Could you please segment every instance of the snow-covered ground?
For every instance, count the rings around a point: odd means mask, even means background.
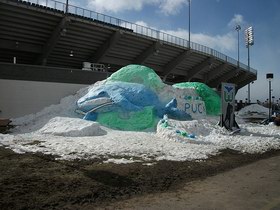
[[[113,130],[103,126],[96,122],[82,120],[73,114],[73,110],[75,105],[75,101],[84,93],[85,89],[83,89],[74,96],[70,96],[62,99],[60,104],[48,107],[38,113],[20,118],[13,119],[13,124],[19,125],[9,134],[0,134],[0,145],[9,148],[18,153],[33,152],[40,152],[55,155],[61,159],[71,159],[102,158],[105,162],[128,163],[140,161],[144,164],[150,164],[160,160],[173,160],[177,161],[206,159],[211,155],[217,155],[221,150],[229,148],[244,153],[261,153],[273,149],[280,149],[280,128],[272,124],[266,125],[238,122],[241,129],[240,133],[233,134],[217,125],[219,120],[218,117],[207,117],[203,119],[188,121],[178,121],[167,119],[163,120],[158,123],[156,131],[141,132]]]

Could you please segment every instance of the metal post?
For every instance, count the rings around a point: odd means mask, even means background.
[[[269,80],[269,119],[271,119],[271,80]]]
[[[235,29],[238,33],[238,68],[240,66],[239,62],[240,64],[240,57],[239,48],[240,48],[239,45],[240,47],[239,34],[240,29],[241,31],[241,26],[239,25],[237,25]]]
[[[239,29],[238,31],[238,68],[239,66],[240,61],[239,50]]]
[[[250,71],[250,49],[249,51],[250,45],[248,45],[248,71]],[[250,105],[250,82],[248,85],[248,102]]]
[[[272,115],[274,113],[275,107],[274,101],[275,97],[276,96],[272,96]]]
[[[266,73],[266,78],[269,82],[269,91],[268,89],[269,93],[269,98],[267,99],[269,108],[269,114],[268,118],[270,121],[271,117],[271,113],[272,115],[271,110],[271,82],[273,78],[273,73],[268,73],[267,75]]]
[[[191,19],[191,0],[188,0],[189,6],[189,38],[188,36],[189,44],[189,49],[191,47],[190,40],[190,32],[191,22],[190,17]]]
[[[65,12],[67,15],[68,11],[68,0],[66,0],[66,7]]]

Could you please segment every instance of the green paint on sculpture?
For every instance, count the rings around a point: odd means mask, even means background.
[[[113,128],[121,130],[128,130],[139,131],[151,128],[155,129],[158,119],[154,113],[154,107],[146,107],[141,111],[135,112],[131,112],[126,114],[117,112],[111,112],[103,113],[98,116],[97,121],[101,124]],[[147,87],[157,92],[164,87],[164,84],[158,75],[151,69],[145,66],[137,65],[129,65],[122,68],[116,72],[111,75],[106,81],[114,81],[134,83],[142,84]]]
[[[209,87],[203,83],[197,82],[186,82],[184,83],[178,83],[173,85],[173,87],[180,88],[195,88],[196,91],[205,103],[207,116],[208,115],[219,115],[221,112],[221,99],[219,95],[213,90]]]
[[[108,81],[118,81],[134,83],[142,84],[147,87],[157,92],[161,90],[160,89],[164,87],[164,84],[159,76],[152,69],[145,66],[137,65],[129,65],[122,68],[116,72],[111,75],[107,80]]]
[[[152,107],[145,107],[142,111],[126,113],[127,114],[116,112],[109,112],[98,115],[97,121],[101,124],[109,127],[112,128],[120,130],[140,131],[151,128],[154,129],[157,123],[157,118],[155,114],[154,113],[154,108]]]

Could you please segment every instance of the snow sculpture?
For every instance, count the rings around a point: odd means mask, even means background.
[[[178,83],[173,85],[173,87],[182,88],[195,88],[195,89],[205,103],[206,109],[206,113],[209,115],[220,115],[221,109],[221,100],[219,95],[213,90],[206,85],[206,84],[198,82],[186,82],[184,83]]]
[[[194,87],[182,88],[174,87],[164,84],[158,75],[151,69],[147,67],[138,65],[129,65],[122,68],[118,71],[112,74],[109,78],[102,82],[98,82],[89,88],[87,93],[77,101],[77,107],[76,112],[82,114],[84,119],[89,120],[96,121],[106,126],[117,129],[124,130],[143,130],[151,128],[155,129],[158,121],[166,114],[169,118],[179,120],[190,120],[205,117],[206,111],[204,102]]]

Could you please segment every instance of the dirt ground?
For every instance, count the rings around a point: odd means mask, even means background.
[[[8,149],[0,147],[0,209],[6,210],[11,209],[87,209],[104,208],[115,203],[144,195],[149,195],[164,192],[173,192],[181,189],[183,185],[197,180],[198,181],[217,174],[264,159],[280,155],[280,151],[272,151],[259,155],[242,154],[229,150],[222,151],[220,155],[210,158],[205,161],[189,162],[160,161],[156,164],[148,166],[142,163],[124,164],[119,165],[110,163],[102,164],[102,160],[62,161],[55,160],[54,156],[39,154],[17,154]]]
[[[140,196],[136,196],[133,198],[113,203],[104,208],[108,210],[132,210],[168,210],[172,209],[181,210],[260,210],[280,210],[280,155],[273,157],[262,159],[253,163],[249,164],[212,176],[206,178],[202,180],[196,180],[182,184],[180,188],[175,191],[156,193]]]

